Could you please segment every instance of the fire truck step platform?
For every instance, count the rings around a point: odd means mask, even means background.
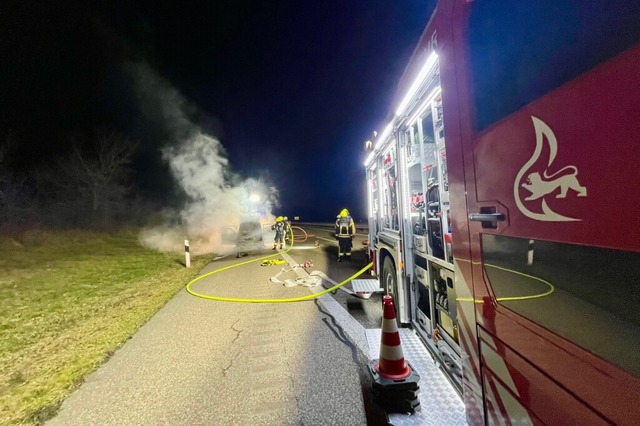
[[[463,401],[447,378],[435,362],[428,350],[413,331],[402,327],[399,331],[404,357],[420,375],[419,387],[420,410],[412,415],[389,413],[389,424],[396,426],[451,425],[467,425]],[[381,329],[365,329],[367,342],[369,347],[369,359],[379,359]]]
[[[355,279],[351,281],[352,288],[355,293],[372,293],[381,292],[384,290],[380,287],[378,279]]]

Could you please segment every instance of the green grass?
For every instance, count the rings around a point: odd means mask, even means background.
[[[184,253],[165,254],[142,248],[135,232],[123,232],[113,235],[76,231],[59,233],[42,232],[28,234],[18,240],[0,237],[0,425],[30,425],[39,424],[53,415],[59,405],[82,381],[84,377],[100,365],[199,271],[210,258],[193,257],[191,269],[184,268]]]

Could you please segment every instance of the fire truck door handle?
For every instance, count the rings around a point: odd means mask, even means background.
[[[469,214],[469,221],[477,221],[482,222],[482,227],[485,228],[493,228],[493,229],[497,228],[497,222],[501,222],[505,220],[505,214],[498,212],[493,212],[489,213],[473,213]]]

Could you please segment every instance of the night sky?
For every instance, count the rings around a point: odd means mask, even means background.
[[[383,125],[397,84],[436,1],[403,0],[302,2],[298,1],[152,2],[40,2],[4,0],[0,7],[0,143],[12,142],[11,168],[22,171],[67,154],[73,141],[91,144],[91,135],[100,130],[116,130],[141,144],[134,163],[137,186],[141,196],[161,201],[173,183],[159,150],[167,141],[167,126],[146,113],[133,87],[130,69],[144,69],[180,94],[194,123],[219,139],[225,149],[232,169],[242,176],[267,179],[279,190],[280,205],[273,213],[314,221],[330,221],[345,206],[359,223],[366,220],[364,185],[364,142]]]

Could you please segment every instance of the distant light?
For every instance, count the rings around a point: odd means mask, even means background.
[[[261,201],[261,197],[260,194],[256,193],[251,193],[249,197],[249,200],[254,203],[257,203]]]
[[[408,104],[415,94],[422,83],[437,61],[438,57],[437,53],[434,50],[429,56],[426,61],[413,83],[410,87],[402,102],[401,102],[396,111],[396,116],[400,116],[404,111]]]

